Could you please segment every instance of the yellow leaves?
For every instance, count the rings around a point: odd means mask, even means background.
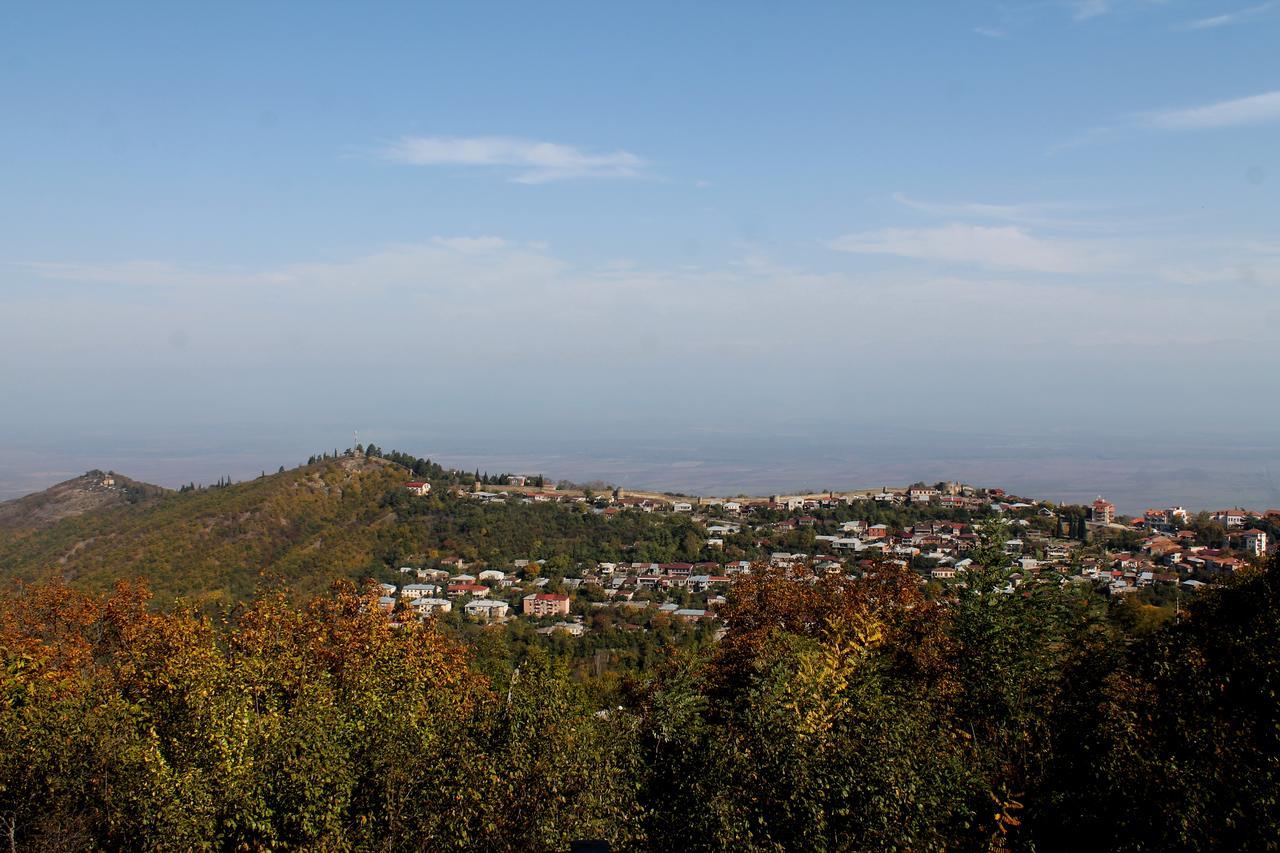
[[[1024,809],[1023,803],[1013,797],[1022,796],[1018,794],[1006,794],[998,795],[992,791],[989,796],[996,807],[992,819],[995,829],[992,835],[992,840],[997,849],[1003,849],[1003,840],[1008,834],[1011,829],[1021,826],[1021,820],[1013,813]]]
[[[800,740],[817,738],[829,731],[836,720],[849,709],[848,689],[857,670],[867,658],[884,640],[884,625],[869,612],[863,611],[846,620],[828,622],[817,647],[798,652],[796,673],[788,684],[788,697],[783,704],[795,717],[795,733]]]

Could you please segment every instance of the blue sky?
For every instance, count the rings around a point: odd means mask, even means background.
[[[1278,413],[1280,346],[1280,3],[1085,0],[1035,3],[641,4],[10,4],[0,35],[0,384],[11,434],[92,443],[143,429],[276,431],[361,426],[375,435],[423,432],[428,446],[483,416],[527,430],[596,432],[639,423],[770,429],[800,420],[819,430],[945,422],[1139,436],[1158,416],[1161,429],[1206,435],[1266,434]]]

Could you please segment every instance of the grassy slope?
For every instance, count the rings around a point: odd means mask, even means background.
[[[381,460],[343,460],[320,463],[229,487],[163,495],[139,504],[112,507],[62,520],[41,530],[0,530],[0,575],[30,579],[60,575],[92,589],[102,589],[123,578],[146,577],[161,600],[185,596],[202,602],[238,599],[252,590],[262,569],[269,567],[302,592],[317,591],[336,576],[355,577],[365,573],[374,562],[373,550],[379,527],[393,520],[381,503],[384,496],[407,478],[404,470]]]

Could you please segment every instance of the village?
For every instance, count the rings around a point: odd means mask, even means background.
[[[426,564],[399,566],[395,582],[383,581],[379,605],[395,618],[425,620],[452,614],[476,623],[499,624],[515,619],[533,620],[539,633],[582,636],[601,623],[600,613],[611,613],[610,623],[641,630],[655,618],[687,624],[715,621],[734,577],[770,567],[811,579],[829,573],[861,574],[886,561],[913,570],[933,595],[944,596],[950,585],[963,584],[983,532],[994,522],[1006,533],[1007,584],[1003,591],[1011,594],[1038,584],[1079,585],[1110,599],[1139,596],[1162,602],[1216,582],[1262,560],[1274,547],[1280,510],[1252,511],[1236,508],[1194,514],[1181,507],[1154,508],[1132,517],[1118,515],[1115,506],[1101,497],[1084,507],[1067,507],[958,483],[754,498],[713,498],[547,485],[541,477],[507,476],[503,485],[452,486],[452,497],[488,505],[552,503],[612,520],[623,513],[662,513],[687,517],[700,533],[704,559],[689,562],[603,561],[554,566],[547,560],[514,559],[509,565],[472,564],[456,556],[443,556]],[[423,480],[404,485],[414,497],[429,497],[433,485]],[[897,524],[867,520],[877,514],[911,520]],[[730,551],[750,557],[730,560]]]

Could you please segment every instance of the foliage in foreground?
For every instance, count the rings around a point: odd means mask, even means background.
[[[607,838],[618,849],[717,850],[1052,849],[1275,849],[1280,835],[1280,714],[1277,710],[1280,587],[1275,566],[1198,597],[1185,616],[1138,635],[1124,633],[1084,595],[1054,589],[1008,595],[997,570],[980,570],[943,602],[926,600],[912,574],[885,565],[862,578],[799,579],[766,571],[738,582],[724,615],[730,631],[721,644],[673,656],[645,681],[627,678],[607,712],[595,707],[561,661],[527,649],[518,669],[474,665],[468,650],[429,625],[394,628],[349,586],[302,609],[270,591],[217,622],[190,610],[151,610],[144,591],[125,585],[98,599],[58,585],[14,588],[0,599],[0,826],[16,849],[566,849],[571,838]]]
[[[102,602],[59,585],[24,589],[5,599],[0,631],[0,744],[0,819],[24,849],[256,849],[304,847],[412,849],[560,849],[571,831],[625,840],[627,789],[635,775],[601,721],[582,704],[578,690],[549,660],[528,660],[507,692],[499,694],[470,672],[463,649],[429,628],[396,629],[350,587],[297,611],[280,594],[261,597],[224,627],[191,612],[149,612],[145,592],[124,585]]]

